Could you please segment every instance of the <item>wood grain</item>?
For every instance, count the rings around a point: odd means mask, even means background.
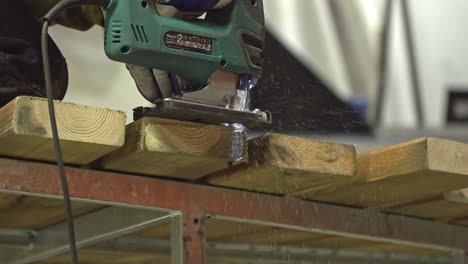
[[[255,244],[275,246],[291,246],[296,247],[338,249],[377,252],[402,253],[411,254],[440,255],[449,254],[448,250],[442,250],[429,248],[413,244],[402,244],[384,241],[377,241],[369,239],[328,234],[317,232],[309,232],[298,230],[241,223],[237,223],[219,220],[209,220],[207,223],[207,235],[212,238],[208,241],[215,241],[233,243]],[[215,224],[210,227],[210,223]],[[213,233],[217,234],[215,237]]]
[[[435,138],[425,138],[365,153],[358,156],[358,164],[357,175],[360,182],[327,192],[306,196],[306,198],[340,204],[363,207],[382,208],[388,208],[432,198],[442,194],[446,192],[468,187],[468,144]]]
[[[216,174],[207,178],[206,182],[213,185],[284,195],[304,191],[311,191],[316,188],[332,183],[343,181],[353,180],[356,168],[356,154],[354,146],[326,142],[277,134],[268,134],[261,137],[250,140],[248,144],[249,156],[249,161]]]
[[[105,264],[113,263],[120,264],[129,264],[150,263],[154,264],[165,263],[170,263],[170,258],[169,251],[167,254],[142,252],[117,251],[105,250],[93,249],[93,247],[88,247],[90,248],[85,248],[78,251],[80,263]],[[69,254],[61,254],[36,263],[37,264],[62,264],[70,262],[70,258]]]
[[[230,221],[226,221],[214,219],[207,219],[205,224],[205,229],[206,237],[208,241],[232,241],[237,237],[242,237],[246,234],[252,234],[260,230],[269,230],[270,228],[266,226],[256,225]],[[130,234],[130,236],[134,236],[150,238],[163,239],[170,239],[170,224],[163,224],[147,229],[143,230]]]
[[[368,247],[363,247],[358,249],[359,251],[374,252],[394,253],[403,254],[417,255],[432,256],[446,256],[451,253],[446,250],[433,249],[423,248],[425,247],[410,246],[399,244],[390,244],[386,244],[376,245]]]
[[[316,239],[315,238],[299,242],[295,246],[310,248],[317,248],[340,249],[347,250],[371,252],[390,253],[424,255],[446,255],[450,253],[449,250],[445,250],[429,248],[413,244],[402,244],[383,241],[378,241],[367,239],[350,237],[329,235]]]
[[[290,229],[247,223],[229,221],[217,219],[206,219],[206,234],[208,242],[220,242],[227,243],[257,245],[280,246],[289,246],[303,248],[323,248],[376,252],[401,253],[410,254],[439,255],[449,254],[448,250],[442,250],[429,248],[410,243],[406,244],[393,243],[385,241],[379,241],[363,238],[343,236],[317,232],[308,232],[301,230]],[[141,236],[149,238],[164,239],[168,239],[170,233],[168,225],[137,232],[130,236]]]
[[[105,169],[132,173],[188,179],[196,179],[228,167],[229,163],[234,161],[238,162],[246,159],[246,137],[245,132],[229,127],[155,118],[143,118],[127,126],[126,135],[126,143],[124,147],[103,158],[100,164]]]
[[[58,129],[62,145],[63,154],[65,163],[81,165],[89,163],[122,146],[124,142],[125,130],[125,116],[124,112],[102,108],[92,107],[56,101],[55,106]],[[55,161],[51,129],[46,99],[41,98],[19,96],[0,110],[0,155],[45,161]]]
[[[129,236],[144,237],[160,239],[170,239],[171,233],[171,227],[170,223],[166,223],[168,224],[163,224],[153,227],[142,230],[129,234]]]
[[[13,228],[36,229],[40,229],[65,221],[66,218],[63,200],[17,195],[4,193],[0,193],[0,228]],[[104,207],[105,206],[88,203],[76,202],[72,202],[72,207],[74,216],[79,216]]]
[[[206,235],[208,241],[217,241],[232,242],[241,241],[246,235],[251,234],[255,234],[263,231],[265,232],[271,228],[267,226],[238,222],[221,220],[217,219],[206,219]]]
[[[250,226],[246,224],[239,224],[236,232],[230,233],[224,232],[223,236],[218,235],[212,240],[216,241],[234,243],[277,246],[297,245],[299,241],[310,240],[317,240],[328,236],[327,235],[309,232],[265,226]]]

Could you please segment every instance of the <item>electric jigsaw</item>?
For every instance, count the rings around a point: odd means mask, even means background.
[[[249,92],[256,84],[262,73],[264,38],[265,34],[263,4],[261,0],[112,0],[105,9],[106,15],[105,50],[108,57],[113,60],[154,70],[156,87],[139,87],[141,94],[156,106],[152,107],[139,107],[134,110],[134,119],[150,116],[208,123],[239,123],[251,128],[271,123],[271,116],[269,112],[250,108]],[[169,6],[175,7],[176,11],[167,16],[163,10]]]
[[[45,85],[51,129],[65,204],[71,263],[78,264],[78,258],[70,197],[55,112],[54,103],[54,93],[49,56],[48,29],[60,12],[67,8],[83,5],[95,5],[105,10],[105,52],[110,59],[145,69],[155,69],[153,90],[136,85],[144,97],[155,104],[154,108],[138,108],[134,110],[134,120],[146,116],[154,116],[202,122],[240,124],[250,127],[271,123],[270,113],[257,110],[250,110],[249,99],[249,92],[254,87],[262,72],[264,39],[264,28],[263,5],[262,0],[61,0],[43,16],[41,35],[41,48]],[[192,15],[179,17],[176,12],[173,16],[162,16],[161,4],[172,6],[181,11],[188,11]],[[205,18],[198,18],[197,14],[207,12]],[[244,148],[245,144],[238,144],[237,148]]]

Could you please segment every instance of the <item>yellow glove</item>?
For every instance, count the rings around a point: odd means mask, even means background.
[[[74,7],[63,10],[54,22],[61,25],[83,31],[87,30],[94,25],[104,25],[103,15],[99,7],[95,6],[80,6],[78,7]],[[57,3],[61,0],[19,0],[28,11],[39,21],[41,21],[41,18]]]

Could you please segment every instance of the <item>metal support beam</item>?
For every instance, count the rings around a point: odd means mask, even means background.
[[[188,218],[200,217],[208,214],[289,226],[298,228],[324,230],[342,233],[419,243],[442,247],[468,250],[468,228],[464,227],[396,215],[392,215],[364,210],[275,196],[167,180],[68,167],[67,172],[71,195],[74,200],[97,201],[101,203],[122,204],[138,207],[157,208],[164,208],[181,211]],[[7,159],[0,159],[0,191],[37,196],[62,196],[59,180],[55,165]],[[199,232],[203,233],[202,227],[188,225],[189,219],[184,218],[184,228],[193,228],[184,232],[184,240],[188,237],[204,241],[198,237]]]
[[[171,262],[173,264],[183,264],[184,249],[183,232],[183,224],[182,215],[176,215],[178,216],[174,216],[171,222],[171,236],[170,240]]]
[[[184,264],[190,264],[199,263],[203,264],[206,263],[205,248],[206,241],[205,224],[205,219],[202,214],[198,215],[184,214],[182,219],[183,227],[184,256]]]
[[[146,211],[139,209],[134,209],[118,207],[110,207],[75,218],[76,238],[78,249],[101,242],[157,225],[169,222],[173,218],[174,214],[163,213],[154,211]],[[10,250],[3,252],[0,256],[0,262],[7,264],[24,264],[31,263],[70,251],[69,250],[65,223],[61,223],[54,226],[33,233],[32,239],[27,247],[20,248],[16,250]]]

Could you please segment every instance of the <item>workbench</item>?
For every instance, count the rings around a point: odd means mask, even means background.
[[[112,120],[113,125],[103,125],[99,115],[95,115],[96,120],[80,127],[80,122],[70,122],[70,116],[82,116],[81,111],[102,111],[104,110],[61,105],[58,109],[59,129],[78,125],[63,136],[65,153],[79,153],[80,147],[90,150],[88,155],[69,155],[66,168],[75,220],[80,260],[82,264],[126,263],[131,264],[156,263],[445,263],[466,264],[468,248],[468,147],[463,143],[432,138],[421,139],[357,155],[353,146],[271,134],[248,140],[248,152],[225,147],[234,137],[239,142],[245,142],[241,135],[220,127],[156,119],[145,119],[125,127],[122,112],[105,112],[105,120]],[[55,264],[68,263],[68,249],[61,186],[50,143],[50,134],[39,126],[47,121],[40,121],[43,102],[23,98],[7,111],[0,111],[4,121],[0,125],[0,195],[0,262],[11,264]],[[78,112],[74,115],[59,114],[68,107]],[[176,167],[168,161],[183,159]],[[88,135],[103,134],[105,139],[99,142],[100,137]],[[20,111],[25,104],[30,111]],[[200,166],[208,163],[214,166]]]

